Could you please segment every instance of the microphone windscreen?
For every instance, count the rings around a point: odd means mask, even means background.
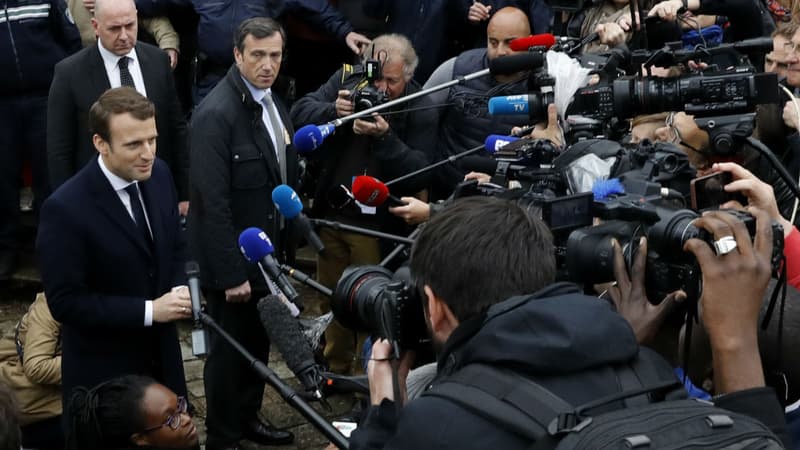
[[[388,187],[383,183],[373,177],[362,175],[354,178],[351,188],[353,195],[359,202],[368,206],[376,207],[381,205],[385,202],[389,195]]]
[[[529,102],[529,95],[525,94],[518,95],[495,97],[491,97],[488,104],[488,110],[490,115],[512,115],[529,114],[530,109]]]
[[[503,147],[508,144],[515,141],[519,140],[520,138],[511,136],[503,135],[497,135],[493,134],[488,136],[485,141],[485,149],[491,153],[495,153]]]
[[[296,192],[292,188],[285,184],[281,184],[272,191],[272,200],[279,212],[287,219],[294,219],[297,215],[301,213],[303,209],[303,205]]]
[[[301,326],[297,319],[292,316],[290,311],[276,295],[269,295],[259,301],[257,307],[259,314],[260,320],[270,340],[277,348],[283,357],[289,369],[296,374],[300,372],[314,362],[313,352],[308,341],[302,331]]]
[[[321,145],[324,137],[320,129],[316,125],[310,124],[299,129],[295,134],[293,138],[293,143],[296,150],[300,153],[307,153],[313,151]]]
[[[611,195],[625,193],[625,189],[624,187],[618,178],[610,178],[612,179],[605,180],[601,179],[596,181],[592,187],[593,196],[594,200],[603,200]]]
[[[544,63],[544,54],[537,52],[530,53],[521,53],[512,55],[497,57],[489,62],[490,72],[495,75],[508,75],[517,73],[523,71],[535,69],[542,67]]]
[[[555,36],[549,33],[545,33],[514,39],[509,44],[510,49],[514,51],[526,51],[532,47],[544,47],[548,49],[556,44]]]
[[[323,139],[332,134],[336,127],[332,124],[326,124],[318,126],[318,129]]]
[[[238,242],[239,242],[240,251],[249,262],[254,263],[261,261],[264,257],[273,253],[274,248],[266,233],[260,229],[255,227],[250,227],[241,232]]]

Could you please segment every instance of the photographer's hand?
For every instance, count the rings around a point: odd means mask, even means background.
[[[748,209],[756,217],[756,235],[752,244],[746,226],[737,217],[719,210],[707,213],[693,223],[698,227],[709,231],[715,240],[733,235],[738,246],[734,250],[722,255],[716,255],[707,243],[699,239],[689,239],[683,249],[694,254],[701,268],[703,284],[701,316],[712,347],[715,390],[717,394],[764,386],[764,378],[758,346],[757,325],[761,305],[771,274],[771,258],[773,243],[772,230],[768,213],[755,208]]]
[[[639,344],[646,344],[651,342],[658,332],[664,320],[679,302],[685,299],[685,293],[678,291],[671,293],[657,305],[651,304],[646,297],[645,288],[645,270],[647,255],[647,245],[646,238],[642,237],[629,276],[621,248],[617,241],[613,240],[614,256],[614,262],[613,266],[616,284],[609,287],[608,292],[614,302],[618,313],[628,321],[632,328]]]
[[[467,20],[473,24],[477,24],[481,22],[489,19],[492,6],[490,5],[486,5],[474,0],[468,11]]]
[[[373,343],[371,355],[368,365],[367,370],[370,392],[371,405],[380,405],[383,399],[388,399],[394,401],[394,394],[392,378],[392,364],[393,352],[392,345],[385,339],[379,339]],[[403,404],[407,399],[407,393],[406,382],[413,358],[413,354],[406,352],[401,357],[398,369],[398,380]]]
[[[741,192],[747,197],[748,205],[766,212],[771,219],[782,225],[785,238],[792,231],[793,227],[791,223],[780,214],[774,194],[773,187],[757,178],[756,176],[746,169],[735,163],[715,163],[712,167],[712,171],[717,172],[728,172],[732,174],[734,181],[724,186],[725,192]],[[735,201],[730,201],[721,206],[724,208],[743,209],[742,205]]]
[[[430,205],[414,197],[401,197],[401,200],[406,203],[405,206],[389,207],[389,212],[394,215],[403,218],[408,224],[415,225],[427,221],[430,216]]]
[[[355,119],[353,125],[353,130],[356,135],[366,135],[374,137],[380,137],[387,133],[389,129],[389,123],[377,113],[373,113],[371,117],[372,120]]]
[[[542,124],[536,124],[533,131],[531,132],[530,137],[534,139],[548,139],[554,144],[559,147],[563,146],[563,142],[562,133],[558,121],[558,114],[555,104],[550,104],[547,109],[548,119],[546,126]]]
[[[684,5],[684,0],[666,0],[655,5],[648,13],[648,17],[657,16],[661,18],[662,20],[671,22],[677,20],[678,11],[682,9]],[[694,11],[700,7],[700,0],[685,0],[689,10]]]
[[[600,43],[610,47],[614,47],[624,42],[626,37],[625,32],[621,25],[613,22],[603,23],[597,25],[594,31],[598,33]]]
[[[800,129],[798,122],[799,118],[794,103],[790,100],[785,103],[783,110],[783,120],[786,126],[796,130]]]
[[[353,104],[351,98],[351,91],[347,90],[339,90],[337,98],[335,102],[335,108],[337,117],[343,117],[352,114],[354,110]]]

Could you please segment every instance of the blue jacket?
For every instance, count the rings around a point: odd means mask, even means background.
[[[31,93],[47,94],[53,75],[53,70],[56,63],[68,55],[81,49],[80,36],[63,0],[1,0],[0,5],[0,58],[3,68],[0,72],[0,96],[5,97]]]

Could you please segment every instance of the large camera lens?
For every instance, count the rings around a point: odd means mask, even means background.
[[[598,225],[576,230],[569,235],[566,248],[566,267],[570,279],[577,282],[593,284],[607,282],[615,280],[613,269],[614,254],[611,238],[615,238],[622,247],[623,253],[630,267],[631,247],[631,242],[638,242],[638,237],[643,233],[643,229],[634,222],[610,221]]]
[[[378,303],[380,295],[388,284],[392,281],[393,273],[387,269],[380,266],[351,266],[344,271],[335,289],[331,302],[331,308],[337,321],[347,328],[356,331],[373,331],[376,326],[376,311],[380,310]]]
[[[660,257],[668,259],[672,261],[684,261],[691,260],[691,254],[684,251],[683,248],[685,242],[692,238],[699,237],[702,232],[692,224],[699,217],[697,213],[686,209],[681,210],[673,211],[660,210],[661,220],[648,229],[648,247],[651,252],[656,252]]]

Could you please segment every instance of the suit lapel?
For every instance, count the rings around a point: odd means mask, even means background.
[[[88,62],[89,66],[86,71],[87,76],[91,81],[94,91],[98,93],[94,98],[98,98],[100,95],[111,87],[110,81],[103,62],[102,57],[97,46],[95,44],[90,48]]]
[[[280,167],[274,146],[273,146],[271,138],[263,122],[262,118],[263,104],[262,109],[257,112],[256,124],[258,133],[256,143],[262,155],[266,158],[269,171],[275,185],[281,184]],[[284,136],[277,136],[281,140]]]
[[[97,161],[96,159],[91,163],[90,174],[91,189],[94,193],[93,198],[99,210],[117,224],[122,233],[140,249],[146,257],[150,257],[152,252],[149,247],[145,242],[133,220],[117,194],[101,170]]]
[[[160,96],[156,89],[160,85],[156,77],[156,71],[152,69],[155,67],[155,63],[152,61],[151,54],[145,50],[141,44],[136,44],[135,49],[145,86],[145,89],[149,98],[155,102],[154,98],[160,100]]]

